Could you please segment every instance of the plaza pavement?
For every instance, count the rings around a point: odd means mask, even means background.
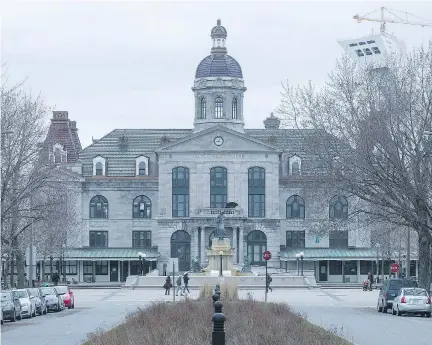
[[[315,289],[311,290],[303,289],[276,289],[268,294],[268,302],[287,303],[294,310],[300,313],[310,321],[325,328],[338,332],[357,345],[381,345],[385,343],[393,345],[404,345],[409,344],[424,345],[432,343],[432,319],[406,316],[399,317],[388,314],[377,313],[375,308],[376,304],[377,291],[365,292],[358,290],[329,290]],[[76,300],[76,308],[14,323],[6,322],[2,327],[2,345],[79,345],[86,339],[87,334],[99,328],[108,329],[123,321],[128,312],[134,311],[138,307],[144,307],[155,301],[173,301],[172,294],[165,297],[163,289],[154,290],[150,289],[129,290],[125,289],[78,289],[74,290]],[[257,290],[246,291],[240,289],[238,297],[243,298],[251,297],[257,300],[264,300],[264,292]],[[198,297],[198,290],[191,290],[190,298]],[[178,296],[176,300],[182,299]]]

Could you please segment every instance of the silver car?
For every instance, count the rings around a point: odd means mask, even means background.
[[[12,295],[13,293],[14,297],[18,298],[21,304],[21,309],[22,317],[26,317],[31,318],[36,316],[36,302],[34,297],[29,295],[28,291],[25,289],[18,289],[16,290],[12,290]]]
[[[427,317],[431,317],[431,298],[425,289],[419,288],[402,288],[394,299],[392,309],[392,314],[400,316],[406,313],[415,314],[419,314]]]

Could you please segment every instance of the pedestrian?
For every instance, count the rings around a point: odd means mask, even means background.
[[[372,287],[374,280],[374,279],[373,275],[371,271],[369,271],[368,274],[369,286],[369,290],[372,291]]]
[[[269,273],[267,273],[266,276],[266,287],[267,293],[269,289],[272,293],[272,287],[270,285],[272,281],[272,279]]]
[[[58,273],[56,272],[54,272],[53,275],[52,280],[55,286],[59,285],[58,284],[59,278],[60,278]]]
[[[170,295],[170,290],[172,286],[171,279],[171,277],[169,276],[167,276],[164,286],[163,286],[165,290],[165,295]]]
[[[177,297],[179,292],[180,292],[180,296],[183,296],[183,292],[181,287],[182,283],[182,278],[179,274],[179,276],[176,281],[176,295]]]
[[[167,265],[165,262],[163,265],[163,276],[166,276],[167,274]]]
[[[186,272],[183,277],[184,284],[183,293],[186,293],[186,289],[189,294],[190,292],[188,286],[189,281],[190,279],[188,275],[188,272]]]

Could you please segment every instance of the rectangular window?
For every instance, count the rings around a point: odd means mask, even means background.
[[[344,275],[357,275],[357,261],[353,260],[351,261],[345,261],[344,264]]]
[[[93,275],[93,261],[83,261],[83,275]]]
[[[226,206],[227,202],[227,195],[225,194],[218,194],[214,195],[211,195],[210,202],[210,207],[213,208],[223,208]]]
[[[344,231],[330,231],[329,236],[329,247],[332,248],[348,248],[348,231],[346,230]]]
[[[108,261],[96,261],[95,263],[95,267],[96,271],[95,274],[98,275],[108,275]]]
[[[62,263],[62,267],[61,274],[65,274],[63,273],[66,272],[66,275],[77,275],[77,262],[75,261],[66,261]]]
[[[133,231],[132,234],[132,245],[134,248],[145,247],[151,247],[151,231]]]
[[[189,196],[188,194],[184,195],[180,194],[175,194],[171,197],[173,197],[172,204],[173,202],[172,209],[172,213],[173,217],[188,217],[189,215]]]
[[[286,234],[286,247],[289,248],[305,248],[305,231],[287,231]]]
[[[108,231],[90,231],[90,242],[89,246],[92,247],[108,247]]]
[[[249,217],[258,218],[264,218],[265,216],[265,195],[263,194],[256,195],[249,195],[248,210]]]
[[[363,275],[368,275],[369,272],[371,272],[374,274],[375,274],[373,268],[374,268],[373,266],[377,267],[376,266],[376,262],[374,266],[372,261],[367,261],[361,260],[360,263],[360,274]]]
[[[329,275],[342,275],[342,261],[329,261]]]

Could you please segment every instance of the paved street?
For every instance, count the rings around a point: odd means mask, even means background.
[[[405,316],[399,317],[377,313],[375,309],[377,292],[364,292],[357,290],[276,290],[268,295],[268,301],[281,302],[286,302],[297,311],[305,314],[311,322],[342,334],[357,345],[381,345],[385,342],[394,345],[402,345],[411,344],[422,345],[430,344],[432,340],[432,319]],[[28,320],[19,321],[13,324],[6,321],[2,328],[2,345],[9,345],[74,345],[81,344],[86,338],[87,334],[101,327],[106,329],[122,322],[126,314],[140,306],[145,306],[152,301],[161,300],[172,300],[172,296],[165,296],[163,290],[136,290],[84,289],[74,291],[76,299],[76,308],[72,310],[65,310],[59,313],[53,313]],[[264,299],[264,292],[254,290],[250,292],[255,300]],[[239,291],[241,299],[247,297],[248,291]],[[192,291],[191,297],[197,296],[197,291]]]

